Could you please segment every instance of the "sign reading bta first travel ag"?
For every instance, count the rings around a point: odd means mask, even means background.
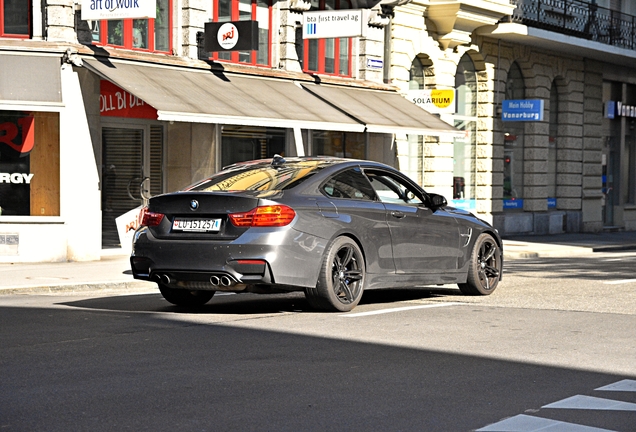
[[[361,9],[353,9],[349,10],[337,10],[319,11],[303,12],[303,39],[342,38],[365,36],[368,20],[368,15],[365,20],[365,14],[369,12]]]
[[[132,18],[142,19],[149,18],[156,18],[156,0],[81,0],[81,20],[102,20]]]

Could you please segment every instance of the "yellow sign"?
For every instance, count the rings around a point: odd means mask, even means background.
[[[431,113],[455,113],[455,101],[456,93],[455,89],[434,89],[432,90],[409,90],[407,93],[407,98],[417,105],[425,109]]]

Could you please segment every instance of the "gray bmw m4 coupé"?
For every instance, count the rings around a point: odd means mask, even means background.
[[[502,276],[503,259],[501,238],[491,225],[468,212],[450,207],[443,196],[426,192],[397,170],[376,162],[326,157],[287,158],[277,156],[272,159],[237,163],[181,191],[153,197],[139,215],[140,226],[134,236],[131,264],[134,278],[156,282],[165,300],[177,305],[195,306],[207,303],[217,291],[271,293],[302,290],[311,306],[324,311],[349,311],[357,305],[366,289],[411,287],[442,284],[457,284],[463,294],[488,295],[495,290]]]

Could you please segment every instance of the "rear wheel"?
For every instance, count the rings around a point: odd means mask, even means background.
[[[469,295],[489,295],[495,290],[501,277],[501,250],[492,236],[485,233],[480,235],[474,245],[470,260],[468,272],[467,282],[458,285],[462,293]]]
[[[200,290],[190,291],[192,290],[170,288],[159,283],[159,289],[163,297],[169,302],[175,305],[182,306],[187,306],[191,307],[196,306],[201,306],[208,302],[214,295],[215,291]]]
[[[352,310],[359,302],[363,294],[365,279],[365,272],[363,255],[357,243],[348,237],[339,237],[330,245],[323,261],[320,274],[315,288],[306,288],[305,294],[311,306],[317,309],[329,311],[344,312]]]

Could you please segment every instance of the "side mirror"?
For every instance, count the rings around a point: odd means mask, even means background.
[[[433,193],[429,194],[431,201],[431,205],[434,210],[444,207],[448,205],[446,198],[444,196],[437,194]]]

